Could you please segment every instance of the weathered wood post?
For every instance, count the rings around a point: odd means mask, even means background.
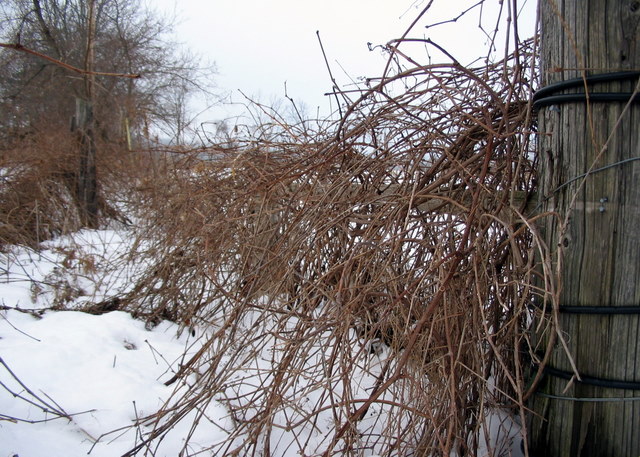
[[[640,0],[540,0],[542,88],[536,96],[539,126],[540,181],[539,193],[542,211],[557,211],[557,218],[547,218],[542,231],[549,247],[563,254],[555,260],[561,279],[559,318],[561,332],[581,379],[575,378],[570,358],[558,343],[548,364],[545,376],[529,405],[533,409],[528,422],[529,448],[532,456],[612,456],[640,457],[640,160],[640,105],[635,94],[640,74]]]

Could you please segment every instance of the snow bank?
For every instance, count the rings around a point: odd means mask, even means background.
[[[177,326],[166,322],[151,331],[145,330],[144,323],[134,320],[127,313],[116,312],[95,316],[77,312],[47,312],[41,320],[17,311],[4,311],[0,320],[0,356],[7,367],[0,367],[0,380],[5,388],[0,393],[0,455],[65,457],[84,454],[107,456],[121,455],[136,444],[139,438],[134,429],[102,436],[110,431],[132,425],[136,418],[155,413],[175,390],[162,384],[174,373],[182,360],[197,349],[187,335],[177,338]],[[41,399],[71,415],[71,421],[43,411],[38,400],[26,392],[25,386]],[[167,442],[159,455],[176,456],[181,448],[181,439],[171,443]],[[7,390],[37,403],[33,405],[12,396]],[[24,386],[9,373],[7,366],[13,373]]]

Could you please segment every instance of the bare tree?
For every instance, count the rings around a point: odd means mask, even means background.
[[[113,151],[113,145],[130,150],[137,140],[150,137],[147,132],[151,129],[177,141],[183,141],[189,118],[187,111],[188,99],[195,91],[204,96],[210,95],[212,68],[203,68],[198,58],[182,49],[171,39],[172,21],[146,8],[140,0],[9,0],[0,7],[0,41],[4,42],[0,51],[0,132],[0,141],[3,145],[36,132],[68,132],[71,118],[80,143],[76,164],[63,173],[71,177],[68,187],[73,190],[81,213],[85,213],[85,225],[94,226],[99,208],[96,168],[96,153],[100,155],[100,149]],[[140,75],[139,78],[122,78],[123,74]]]
[[[142,75],[138,80],[117,78],[101,75],[82,77],[48,61],[5,49],[0,52],[0,127],[36,127],[43,124],[66,126],[75,109],[73,96],[88,97],[88,82],[91,78],[91,97],[94,101],[99,134],[110,139],[121,139],[123,120],[127,118],[132,130],[140,129],[144,122],[162,123],[166,130],[182,107],[176,108],[175,100],[184,98],[195,91],[210,95],[211,67],[203,68],[198,57],[184,51],[171,39],[172,21],[144,8],[139,0],[96,0],[92,2],[77,0],[8,0],[0,10],[0,20],[3,26],[0,38],[4,42],[17,44],[78,68],[86,69],[91,55],[93,70],[104,73],[125,73]],[[91,20],[91,4],[95,18]]]

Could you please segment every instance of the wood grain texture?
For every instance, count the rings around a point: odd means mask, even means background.
[[[629,162],[579,179],[558,190],[563,184],[594,169],[640,156],[640,105],[631,105],[624,114],[625,103],[573,103],[545,107],[539,112],[540,202],[544,211],[558,211],[558,219],[548,218],[542,228],[548,245],[562,253],[560,268],[562,283],[560,301],[562,305],[607,306],[640,305],[640,161]],[[540,0],[541,20],[542,86],[573,78],[610,72],[640,69],[640,49],[638,45],[640,13],[640,2],[632,0]],[[640,401],[583,402],[553,399],[538,394],[533,396],[530,405],[533,412],[528,423],[530,450],[534,456],[640,456]],[[640,317],[636,315],[572,315],[560,315],[561,330],[580,374],[600,378],[640,382]],[[539,393],[576,398],[609,398],[640,397],[640,391],[596,387],[548,376],[540,386]],[[593,90],[599,92],[634,92],[636,81],[598,83]],[[548,365],[567,371],[572,371],[569,359],[563,349],[558,346]],[[577,88],[564,93],[584,91]]]

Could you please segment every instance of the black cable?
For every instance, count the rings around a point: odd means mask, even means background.
[[[610,93],[589,93],[588,98],[585,93],[552,95],[542,98],[534,102],[533,105],[534,110],[544,106],[575,102],[629,102],[636,103],[640,102],[640,94],[627,92],[614,92]]]
[[[640,306],[575,306],[565,305],[559,307],[559,312],[566,314],[586,314],[609,315],[629,315],[640,314]]]
[[[640,71],[627,71],[625,72],[618,72],[606,73],[571,79],[548,85],[536,91],[533,97],[533,109],[536,110],[543,106],[565,103],[576,102],[586,102],[587,100],[595,102],[627,102],[630,100],[634,103],[640,102],[640,98],[633,93],[629,92],[599,93],[589,93],[588,98],[586,93],[566,94],[556,94],[564,90],[582,87],[594,84],[605,82],[624,81],[640,78]]]
[[[608,82],[621,81],[635,79],[640,77],[640,71],[626,71],[624,72],[619,72],[605,73],[594,75],[590,75],[583,78],[582,77],[566,80],[551,84],[539,89],[534,93],[533,100],[535,101],[539,99],[544,98],[554,93],[567,89],[579,87],[584,87],[585,81],[588,85],[603,82]]]
[[[640,306],[629,305],[617,306],[592,306],[570,305],[560,305],[558,308],[559,313],[564,314],[600,315],[640,315]],[[543,309],[542,305],[539,302],[532,305],[539,310]],[[545,309],[547,313],[551,312],[551,308],[550,306]]]
[[[569,380],[573,379],[575,382],[598,387],[605,388],[627,390],[640,390],[640,382],[632,381],[613,380],[584,375],[580,375],[581,380],[575,379],[575,373],[557,369],[552,367],[546,366],[544,369],[544,373],[559,378]]]

